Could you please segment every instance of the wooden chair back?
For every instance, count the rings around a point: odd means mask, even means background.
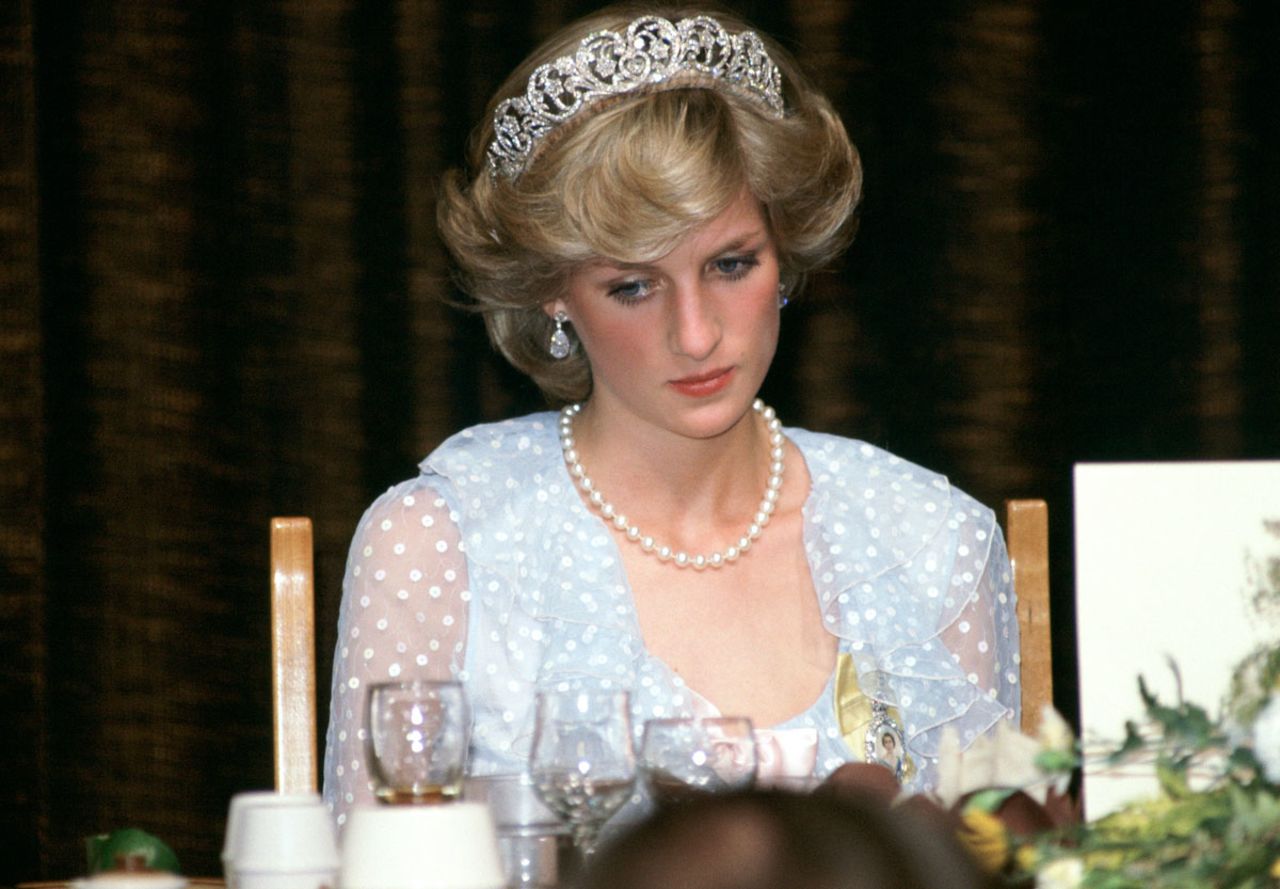
[[[270,522],[273,727],[275,788],[282,793],[314,793],[317,789],[316,677],[315,654],[312,523],[308,518],[276,518]]]
[[[1012,568],[1021,641],[1021,731],[1033,735],[1039,726],[1043,705],[1053,703],[1053,682],[1049,593],[1048,510],[1045,500],[1006,500],[1006,540]]]

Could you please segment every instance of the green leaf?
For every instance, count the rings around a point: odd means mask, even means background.
[[[1108,762],[1114,765],[1126,759],[1131,755],[1143,749],[1147,743],[1139,733],[1136,723],[1131,720],[1125,722],[1125,738],[1121,746],[1108,756]]]
[[[1238,747],[1233,750],[1228,758],[1228,764],[1232,769],[1241,770],[1256,774],[1262,771],[1261,763],[1252,749],[1245,747]]]
[[[988,788],[976,792],[965,802],[965,811],[980,811],[993,814],[1013,795],[1017,792],[1017,788]]]
[[[1082,883],[1082,889],[1142,889],[1143,885],[1140,881],[1135,880],[1123,874],[1095,871],[1087,873]]]
[[[1216,734],[1214,725],[1204,709],[1195,704],[1185,703],[1178,708],[1178,717],[1176,723],[1179,734],[1199,747],[1203,747],[1214,739]]]
[[[1080,763],[1080,757],[1072,750],[1043,750],[1036,756],[1034,763],[1041,771],[1049,773],[1063,773],[1073,771]]]
[[[1158,699],[1147,687],[1144,676],[1139,675],[1138,679],[1139,695],[1145,707],[1149,709],[1158,705]]]
[[[1191,794],[1186,777],[1186,759],[1177,764],[1170,763],[1162,757],[1156,764],[1156,776],[1161,791],[1167,796],[1173,799],[1183,799]]]

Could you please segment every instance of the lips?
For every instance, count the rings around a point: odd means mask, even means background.
[[[729,384],[734,371],[734,367],[725,367],[671,381],[669,383],[676,391],[691,397],[704,397],[717,393]]]

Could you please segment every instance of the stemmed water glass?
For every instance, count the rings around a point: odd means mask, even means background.
[[[628,801],[635,783],[635,761],[632,744],[629,694],[624,691],[539,692],[536,703],[536,724],[529,765],[531,778],[541,800],[570,826],[576,845],[585,857],[592,855],[601,827]]]
[[[750,788],[755,782],[758,760],[752,723],[747,717],[725,717],[652,719],[645,722],[639,765],[651,797],[660,804],[677,803],[700,794],[725,792]]]

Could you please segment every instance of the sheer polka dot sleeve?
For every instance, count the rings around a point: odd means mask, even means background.
[[[331,706],[324,765],[324,796],[340,828],[350,807],[373,799],[364,757],[364,709],[369,684],[415,678],[450,679],[462,668],[470,599],[465,560],[456,520],[444,498],[420,478],[392,488],[371,506],[357,527],[347,562],[334,659]]]
[[[1012,585],[1010,564],[999,526],[992,523],[990,527],[970,523],[957,549],[954,583],[972,587],[972,591],[949,624],[942,630],[941,639],[964,673],[969,683],[978,687],[989,699],[1004,705],[1009,716],[1017,726],[1020,701],[1018,656],[1019,642],[1015,600]]]

